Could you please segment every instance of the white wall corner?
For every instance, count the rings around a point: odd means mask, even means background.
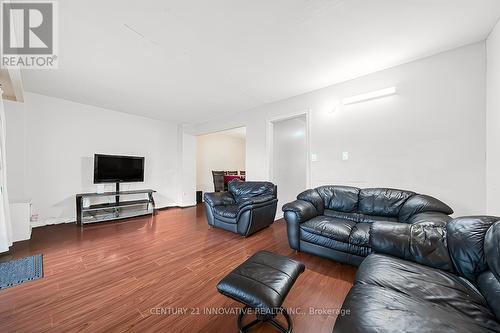
[[[486,65],[486,203],[486,208],[487,214],[500,216],[500,207],[498,203],[500,200],[500,176],[497,171],[500,167],[500,96],[498,93],[500,90],[500,20],[491,32],[486,41],[486,56],[487,60]]]
[[[196,137],[192,133],[193,129],[193,125],[180,124],[178,127],[178,145],[177,149],[178,157],[178,177],[177,182],[178,196],[178,202],[180,207],[192,206],[196,204]]]
[[[31,223],[31,227],[33,228],[45,226],[50,225],[62,224],[69,223],[75,223],[77,218],[73,217],[62,217],[58,218],[54,217],[50,217],[37,221],[32,221]]]

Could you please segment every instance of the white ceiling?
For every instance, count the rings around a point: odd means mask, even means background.
[[[234,128],[226,130],[204,134],[198,135],[198,138],[219,137],[222,136],[226,138],[245,140],[247,136],[247,128],[245,127],[236,127],[238,128]]]
[[[24,70],[23,74],[25,90],[148,117],[181,122],[201,122],[215,117],[253,108],[442,51],[484,39],[500,16],[500,0],[209,0],[126,0],[65,0],[59,2],[59,70]]]
[[[235,128],[223,131],[217,132],[214,134],[221,134],[229,136],[235,138],[241,139],[245,139],[246,137],[246,127],[238,127],[240,128]]]
[[[197,137],[206,137],[223,136],[235,139],[239,139],[244,140],[246,139],[246,127],[237,127],[239,128],[235,128],[216,132],[214,132],[207,134],[200,135]]]
[[[2,98],[5,99],[9,100],[16,101],[16,98],[14,89],[11,82],[9,74],[7,70],[8,69],[0,69],[0,87],[3,91],[3,93]]]

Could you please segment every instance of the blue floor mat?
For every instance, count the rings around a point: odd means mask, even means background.
[[[23,258],[0,263],[0,289],[4,289],[43,277],[42,254],[31,256]]]

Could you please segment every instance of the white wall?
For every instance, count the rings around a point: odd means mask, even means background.
[[[196,187],[198,191],[209,192],[214,192],[214,187],[212,173],[213,170],[218,171],[245,171],[246,142],[245,138],[223,132],[211,133],[213,134],[202,135],[197,137],[197,156],[196,160],[197,166]]]
[[[272,178],[278,189],[278,204],[280,207],[288,202],[295,200],[297,194],[305,190],[307,181],[307,145],[306,116],[302,115],[294,118],[278,121],[273,123],[273,158],[272,165],[273,171]],[[276,216],[280,218],[284,215],[279,209]]]
[[[487,177],[487,214],[500,216],[500,23],[497,23],[487,40],[486,44],[487,48]]]
[[[130,189],[151,188],[157,190],[156,199],[158,207],[176,205],[178,197],[177,168],[177,145],[178,129],[176,124],[150,119],[36,94],[25,93],[25,104],[10,102],[5,103],[7,115],[7,134],[8,184],[11,198],[30,199],[33,204],[33,215],[38,215],[37,225],[75,221],[75,194],[81,192],[95,192],[96,188],[93,182],[93,154],[100,153],[145,156],[145,183],[123,184],[122,190]],[[115,185],[107,185],[106,190],[113,190]]]
[[[485,122],[486,64],[485,43],[482,42],[416,61],[275,103],[230,117],[214,120],[196,127],[196,133],[201,134],[241,126],[247,126],[247,144],[246,161],[248,180],[269,179],[269,165],[266,153],[266,134],[267,120],[286,114],[310,109],[311,153],[317,154],[319,161],[311,163],[311,182],[313,187],[323,184],[343,184],[361,187],[392,187],[412,190],[438,197],[453,207],[457,215],[486,213],[486,195],[485,172],[486,167]],[[343,98],[365,92],[390,87],[398,87],[398,95],[339,108],[333,113],[329,113]],[[349,161],[342,161],[341,154],[345,150],[351,155]]]
[[[179,184],[178,197],[179,206],[184,207],[192,206],[196,205],[196,196],[195,192],[196,184],[196,137],[188,133],[187,132],[190,127],[189,125],[179,125],[178,136],[178,154],[179,158],[178,167],[178,180]]]
[[[7,167],[8,177],[7,182],[9,194],[9,200],[13,202],[25,201],[26,197],[26,130],[25,125],[26,119],[25,104],[8,101],[4,101],[6,116],[6,133]]]

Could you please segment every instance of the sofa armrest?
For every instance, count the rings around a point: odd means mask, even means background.
[[[285,204],[282,208],[287,226],[287,231],[288,241],[291,248],[300,251],[300,224],[319,215],[314,205],[308,201],[301,200],[297,200],[290,203]]]
[[[248,206],[270,202],[270,203],[274,200],[276,200],[274,196],[275,195],[263,195],[259,196],[253,197],[247,199],[243,201],[238,204],[238,209],[242,209]]]
[[[310,203],[314,206],[316,210],[318,215],[322,215],[324,212],[324,208],[325,210],[323,199],[320,195],[316,189],[309,189],[302,192],[297,196],[297,200],[300,200],[305,201]]]
[[[428,225],[441,226],[445,227],[448,222],[452,220],[450,216],[444,213],[436,212],[422,212],[424,213],[419,213],[412,216],[405,222],[408,224],[413,224]]]
[[[222,205],[230,205],[235,204],[235,201],[232,195],[228,192],[216,192],[212,193],[205,193],[204,196],[204,202],[211,206],[212,207]]]
[[[313,204],[307,201],[301,200],[296,200],[292,202],[286,204],[281,208],[285,214],[285,218],[287,216],[287,211],[295,214],[297,223],[301,223],[318,216],[318,212]]]
[[[409,221],[412,217],[420,213],[431,212],[441,213],[447,215],[453,214],[453,211],[448,205],[437,199],[427,195],[419,194],[410,198],[406,201],[402,207],[399,212],[399,219],[401,222],[405,222]]]
[[[446,227],[441,225],[436,225],[423,223],[409,224],[393,222],[374,222],[371,227],[371,234],[370,241],[373,252],[381,253],[397,257],[424,265],[452,272],[454,272],[453,265],[450,257],[448,251],[446,239]]]

